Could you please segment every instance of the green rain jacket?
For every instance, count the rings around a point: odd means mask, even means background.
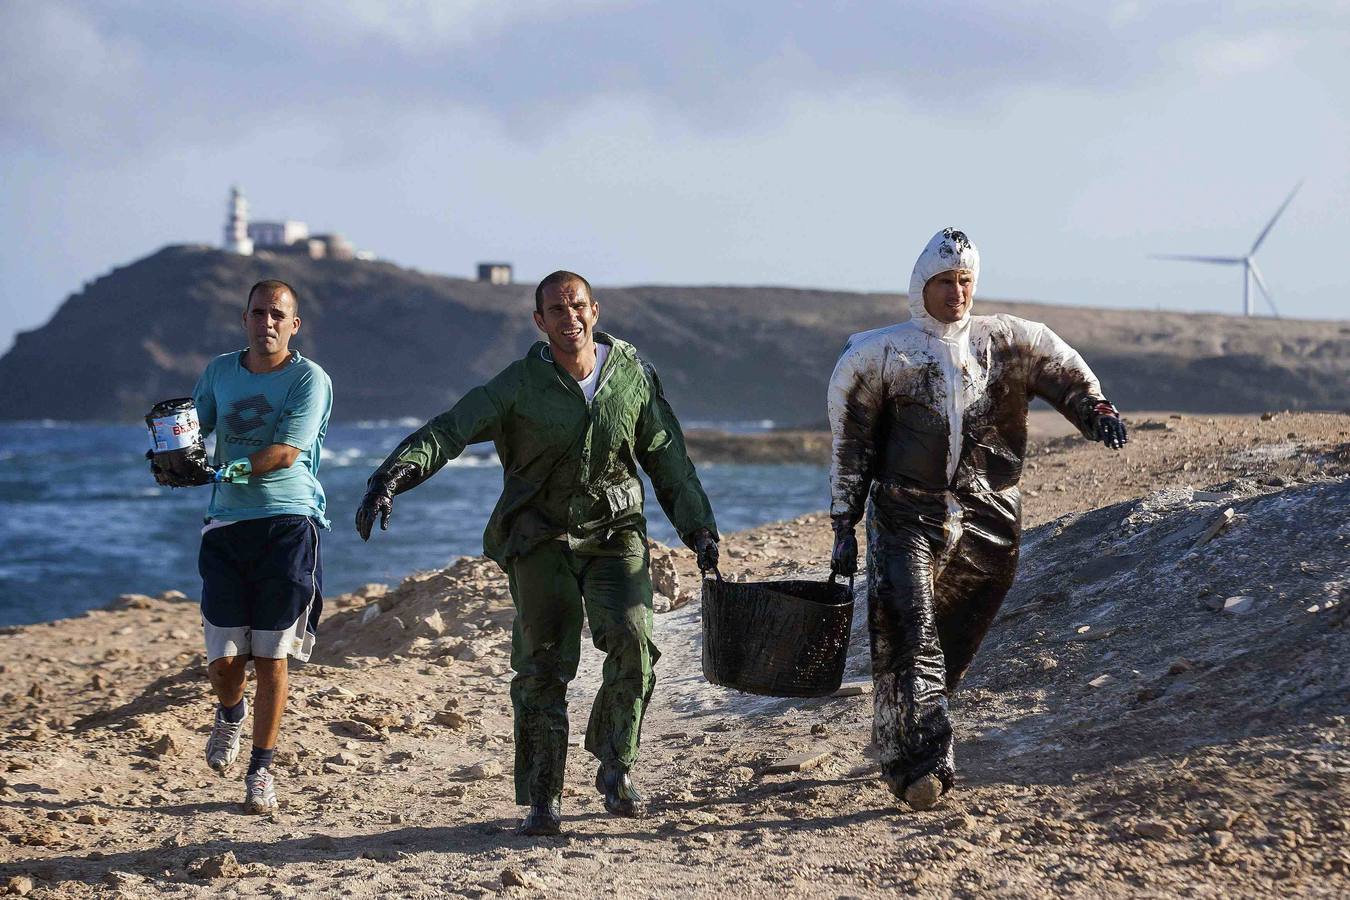
[[[384,464],[410,463],[422,470],[418,483],[459,455],[468,444],[492,440],[503,467],[504,487],[484,533],[484,553],[500,565],[550,539],[566,536],[569,547],[578,554],[618,556],[645,548],[644,489],[637,472],[638,464],[649,475],[662,508],[687,546],[698,529],[707,528],[718,537],[711,507],[687,453],[681,428],[663,393],[655,370],[638,356],[634,346],[597,331],[594,340],[611,346],[589,407],[576,380],[553,361],[546,342],[537,342],[525,355],[404,440]]]

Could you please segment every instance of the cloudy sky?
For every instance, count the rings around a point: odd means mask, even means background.
[[[0,4],[0,349],[47,318],[80,283],[173,242],[219,242],[229,185],[241,184],[258,219],[301,218],[318,230],[338,230],[381,257],[430,271],[465,275],[479,259],[510,259],[524,281],[566,266],[602,283],[738,283],[903,291],[915,256],[932,232],[948,223],[964,228],[983,250],[982,296],[1101,306],[1239,311],[1241,278],[1233,269],[1148,260],[1149,253],[1243,254],[1297,181],[1307,180],[1257,257],[1283,314],[1301,317],[1350,318],[1350,92],[1350,4],[1343,2],[884,2],[652,2],[648,0],[450,0],[309,3],[11,0]]]

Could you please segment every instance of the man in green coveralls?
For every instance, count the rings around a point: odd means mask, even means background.
[[[654,371],[629,344],[594,329],[600,311],[587,281],[575,273],[559,270],[536,287],[534,321],[547,339],[404,440],[374,473],[356,517],[357,530],[366,541],[377,518],[386,531],[394,496],[423,482],[472,443],[493,440],[504,471],[504,487],[484,533],[484,553],[506,570],[516,611],[512,647],[516,803],[530,807],[521,832],[557,835],[568,737],[566,689],[577,670],[584,610],[596,647],[605,653],[602,684],[592,707],[584,746],[601,762],[595,784],[611,814],[640,816],[642,800],[629,774],[638,754],[641,723],[654,686],[653,666],[660,654],[652,640],[652,595],[641,482],[636,467],[640,464],[651,480],[661,506],[705,572],[717,565],[718,535],[711,507],[687,454],[681,429]]]

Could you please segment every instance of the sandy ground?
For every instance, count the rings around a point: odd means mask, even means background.
[[[790,701],[750,697],[708,685],[700,673],[699,602],[690,554],[657,552],[663,590],[656,638],[664,653],[638,775],[651,798],[649,817],[637,822],[607,816],[592,788],[593,762],[578,746],[569,758],[564,837],[535,839],[514,835],[507,655],[511,610],[503,576],[482,559],[331,599],[314,662],[296,667],[277,765],[284,808],[272,818],[241,814],[242,770],[217,778],[201,760],[211,712],[193,601],[181,594],[121,597],[107,608],[65,621],[4,629],[0,639],[0,890],[32,896],[485,896],[585,896],[618,891],[637,896],[877,896],[904,890],[927,896],[1345,896],[1350,890],[1346,589],[1350,534],[1345,525],[1350,416],[1303,414],[1254,417],[1169,417],[1136,417],[1133,442],[1121,453],[1043,431],[1024,481],[1028,532],[1021,576],[956,702],[959,786],[938,808],[921,814],[897,810],[869,758],[871,710],[869,695]],[[824,577],[829,521],[819,513],[726,538],[723,572],[734,578]],[[577,738],[598,678],[598,655],[588,645],[571,696]],[[846,679],[866,681],[866,633],[856,627]],[[771,764],[796,754],[821,754],[806,771],[773,774]],[[1230,507],[1233,523],[1195,551],[1187,550]],[[1250,616],[1222,606],[1239,595],[1255,599]]]

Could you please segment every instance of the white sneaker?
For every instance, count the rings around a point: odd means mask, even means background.
[[[206,745],[206,760],[209,767],[219,773],[224,773],[233,763],[239,755],[241,735],[249,710],[246,698],[244,704],[244,715],[236,724],[224,720],[219,703],[216,707],[215,720]]]
[[[246,792],[244,803],[245,813],[266,814],[275,810],[278,804],[275,788],[275,778],[267,768],[261,768],[256,773],[246,776],[245,780]]]

